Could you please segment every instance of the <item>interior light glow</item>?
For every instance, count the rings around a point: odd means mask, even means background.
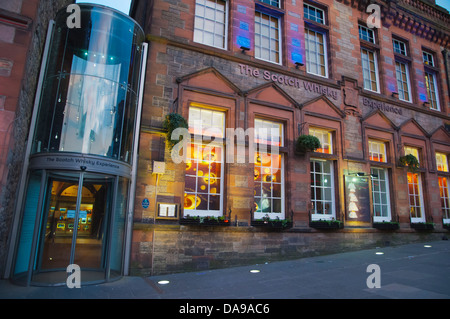
[[[433,246],[429,245],[424,245],[425,248],[431,248]]]
[[[167,280],[162,280],[157,282],[159,283],[157,284],[163,285],[168,284],[171,282]]]
[[[377,252],[374,254],[379,255],[383,255],[385,253],[381,252]]]
[[[261,270],[254,269],[249,271],[251,272],[249,273],[259,273],[260,271]]]

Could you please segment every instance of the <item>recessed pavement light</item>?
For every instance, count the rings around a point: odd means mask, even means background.
[[[424,245],[425,248],[429,248],[433,246],[430,245]]]
[[[165,285],[165,284],[169,284],[170,281],[166,280],[165,280],[158,281],[158,284]]]
[[[385,253],[381,252],[377,252],[374,254],[379,255],[383,255]]]
[[[252,273],[259,273],[260,271],[261,270],[254,269],[249,271]]]

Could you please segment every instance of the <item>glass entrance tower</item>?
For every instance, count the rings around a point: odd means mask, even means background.
[[[80,4],[80,27],[69,28],[67,22],[69,15],[64,8],[58,13],[49,30],[45,66],[32,121],[24,182],[18,208],[20,218],[17,223],[15,249],[11,271],[13,280],[27,284],[45,285],[66,284],[68,264],[76,264],[81,268],[81,283],[96,283],[119,278],[123,273],[129,202],[135,196],[128,196],[132,185],[136,135],[140,116],[140,80],[144,73],[146,48],[144,32],[136,22],[124,14],[103,6]]]

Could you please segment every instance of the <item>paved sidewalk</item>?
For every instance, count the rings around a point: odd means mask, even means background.
[[[352,252],[294,260],[223,269],[148,277],[125,277],[115,282],[70,289],[66,287],[23,287],[15,285],[6,280],[0,280],[0,299],[184,299],[337,299],[450,299],[450,241],[443,240],[429,243],[421,243]],[[381,288],[368,288],[366,279],[373,274],[366,269],[371,264],[378,264],[380,270]],[[166,284],[157,283],[163,280],[170,281]],[[255,269],[260,272],[250,272]]]

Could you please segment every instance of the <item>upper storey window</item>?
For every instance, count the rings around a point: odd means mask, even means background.
[[[432,54],[425,51],[423,51],[423,60],[424,64],[434,67],[435,66],[434,63],[434,59]]]
[[[259,0],[262,2],[266,4],[274,6],[278,8],[280,7],[280,1],[278,0]]]
[[[257,11],[255,13],[255,57],[259,59],[276,63],[282,63],[280,58],[281,54],[280,27],[280,18]]]
[[[366,41],[373,43],[375,43],[375,38],[373,30],[361,25],[359,25],[359,38]]]
[[[320,9],[308,4],[304,4],[303,9],[304,7],[304,18],[307,19],[314,21],[321,24],[325,24],[325,18],[324,11],[321,9]]]
[[[194,27],[194,42],[200,43],[211,46],[223,49],[226,49],[227,43],[227,17],[228,5],[226,1],[220,0],[196,0]]]
[[[394,39],[393,40],[393,46],[394,52],[402,55],[407,56],[406,44],[404,42]]]
[[[440,106],[438,88],[437,82],[438,74],[438,70],[436,69],[434,57],[432,53],[423,50],[423,59],[425,74],[425,83],[427,92],[427,96],[429,104],[430,104],[430,109],[440,111]]]

